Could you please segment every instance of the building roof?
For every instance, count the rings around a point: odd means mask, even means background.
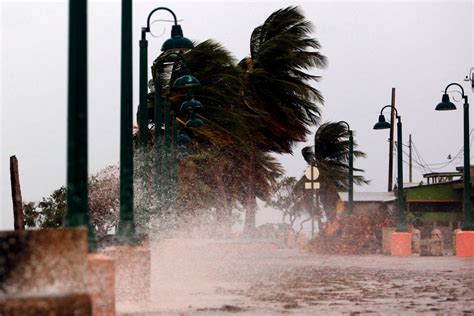
[[[432,177],[455,177],[464,175],[460,172],[456,171],[457,172],[433,172],[425,174],[423,174],[424,179],[425,178]],[[462,171],[462,168],[461,169]]]
[[[354,192],[353,199],[354,202],[387,202],[394,201],[396,198],[394,193],[392,192]],[[347,202],[348,200],[348,192],[338,192],[339,197],[343,202]]]

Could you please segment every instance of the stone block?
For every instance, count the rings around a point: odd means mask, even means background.
[[[456,234],[456,256],[459,257],[474,257],[474,231],[461,231]]]
[[[395,231],[395,227],[383,227],[382,230],[382,248],[383,254],[390,255],[391,253],[391,243],[392,233],[396,232]]]
[[[293,230],[288,230],[286,245],[288,248],[292,249],[296,247],[296,242],[295,234]]]
[[[298,237],[296,242],[298,247],[298,249],[302,250],[306,248],[308,244],[308,242],[305,234],[304,233],[300,233]]]
[[[417,229],[413,229],[411,235],[412,233],[412,253],[415,254],[421,254],[421,234],[420,230]]]
[[[410,256],[412,252],[411,245],[411,234],[407,232],[394,232],[393,234],[392,232],[391,243],[391,255],[394,256]]]
[[[114,260],[110,257],[100,254],[89,254],[88,257],[89,270],[88,279],[88,292],[91,296],[93,313],[94,316],[111,316],[115,315],[115,267]]]
[[[0,231],[0,284],[3,290],[0,294],[0,299],[3,295],[10,297],[21,295],[34,297],[47,295],[82,294],[87,292],[87,282],[86,277],[88,269],[87,256],[88,249],[87,236],[87,230],[82,228],[73,229],[57,229],[14,231]]]
[[[92,315],[92,307],[90,297],[85,294],[75,294],[73,295],[65,295],[57,296],[55,295],[39,297],[11,297],[0,299],[0,315],[5,316],[62,316],[66,315],[83,316],[88,316]]]
[[[461,232],[461,229],[455,229],[452,233],[452,247],[453,255],[456,255],[456,234],[459,232]]]
[[[150,294],[151,250],[143,247],[120,246],[108,247],[102,251],[103,254],[112,258],[115,262],[115,293],[116,301],[125,302],[145,302],[149,300]]]

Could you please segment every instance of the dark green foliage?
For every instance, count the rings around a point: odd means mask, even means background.
[[[66,190],[64,186],[52,192],[50,196],[42,199],[42,201],[37,204],[33,202],[25,203],[23,208],[25,223],[27,227],[35,228],[58,228],[62,227],[62,223],[66,208]]]
[[[38,219],[40,212],[38,212],[36,208],[36,204],[33,202],[23,203],[23,210],[25,225],[28,228],[33,228],[37,227]]]

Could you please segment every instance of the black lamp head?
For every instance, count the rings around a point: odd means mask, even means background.
[[[391,126],[391,124],[385,120],[385,118],[383,114],[380,114],[379,117],[378,122],[374,125],[373,129],[389,129]]]
[[[172,26],[171,37],[163,43],[161,50],[164,51],[169,52],[176,51],[189,50],[194,48],[194,45],[191,40],[188,39],[183,36],[183,32],[181,26],[178,24]]]
[[[435,109],[435,110],[439,111],[443,111],[456,110],[456,106],[450,101],[449,95],[445,93],[442,98],[442,102],[437,105]]]

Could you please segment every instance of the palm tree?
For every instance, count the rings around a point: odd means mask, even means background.
[[[254,182],[253,175],[255,171],[257,151],[281,153],[292,153],[292,147],[295,142],[305,141],[306,137],[309,133],[309,127],[318,123],[320,115],[320,109],[318,105],[323,103],[323,98],[320,92],[310,84],[318,81],[320,77],[304,72],[314,67],[321,68],[326,67],[326,57],[319,53],[320,44],[311,34],[313,27],[297,7],[288,7],[276,11],[268,17],[263,24],[254,29],[250,41],[250,55],[242,60],[239,65],[244,72],[242,92],[244,103],[250,113],[254,113],[257,117],[255,123],[259,132],[263,137],[263,142],[253,141],[249,164],[252,165],[248,181],[250,185]],[[255,193],[251,187],[248,193],[247,213],[245,227],[251,231],[255,226]]]
[[[346,126],[342,123],[326,122],[319,127],[315,134],[313,146],[307,146],[302,149],[302,155],[308,164],[317,166],[320,173],[318,180],[322,186],[319,191],[319,195],[329,221],[334,221],[336,215],[335,210],[335,205],[338,197],[337,192],[348,190],[348,168],[349,150],[348,131]],[[357,149],[357,144],[354,140],[353,149],[354,147],[354,158],[365,158],[367,154]],[[360,174],[354,176],[354,183],[359,185],[370,183]],[[354,168],[354,172],[363,172],[363,169]]]

